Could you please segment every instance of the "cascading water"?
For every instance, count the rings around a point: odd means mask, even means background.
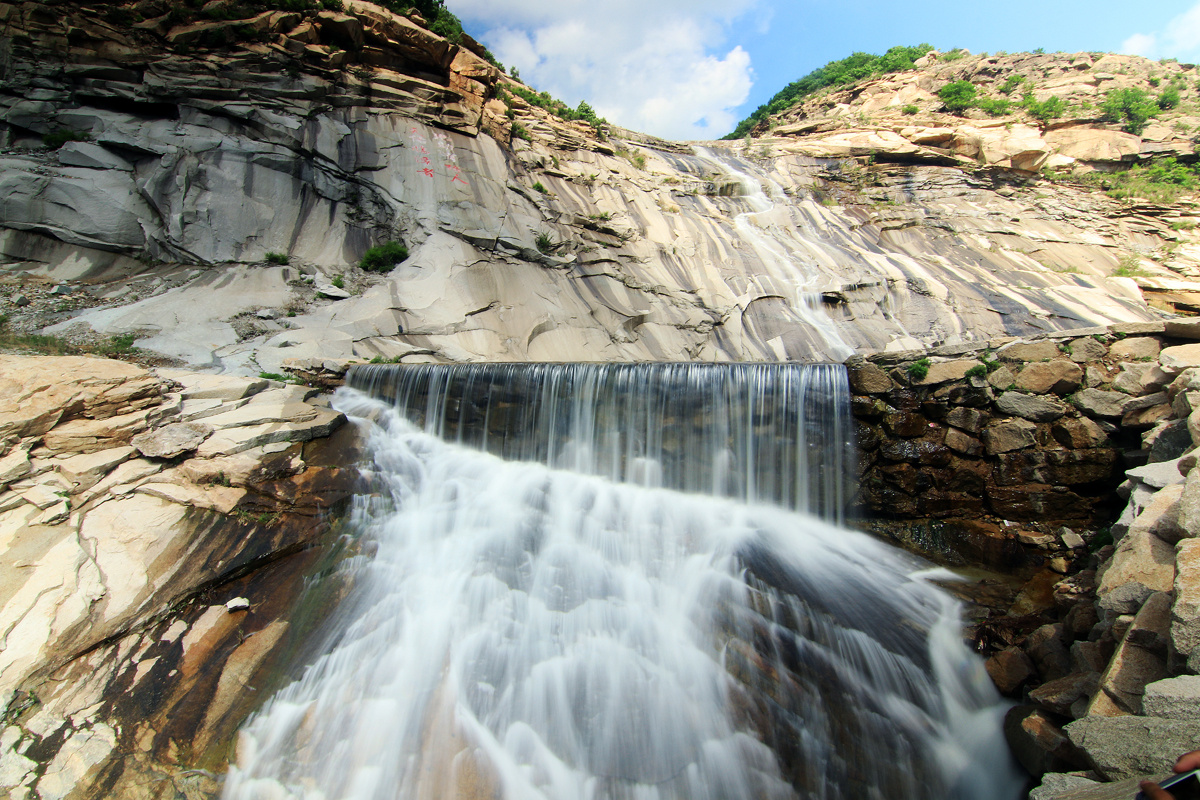
[[[337,404],[367,428],[375,491],[358,498],[353,515],[363,552],[343,565],[353,583],[297,680],[277,694],[246,726],[224,789],[227,800],[261,798],[437,800],[441,798],[651,799],[849,798],[1013,800],[1019,788],[999,736],[999,697],[959,639],[957,607],[907,556],[877,541],[823,521],[805,508],[836,520],[844,503],[849,429],[844,371],[839,365],[508,365],[356,369]]]

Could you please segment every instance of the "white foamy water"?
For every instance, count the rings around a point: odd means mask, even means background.
[[[364,553],[343,564],[352,585],[294,682],[278,693],[247,725],[225,787],[225,798],[386,799],[493,798],[533,799],[946,798],[1012,800],[1020,790],[999,733],[1002,708],[979,663],[961,644],[956,604],[916,573],[922,566],[880,542],[779,505],[801,505],[814,495],[785,488],[774,506],[746,488],[753,480],[711,483],[711,468],[681,469],[690,460],[737,472],[763,454],[799,460],[807,473],[820,420],[806,415],[801,397],[769,407],[800,367],[778,367],[744,395],[745,380],[766,374],[664,365],[622,367],[503,367],[463,384],[439,366],[395,376],[381,369],[356,380],[376,393],[426,404],[419,427],[389,404],[354,390],[340,390],[337,404],[367,429],[374,493],[357,498],[352,519]],[[653,434],[676,428],[691,405],[671,406],[682,376],[701,387],[733,383],[737,391],[709,392],[732,403],[703,416],[729,429],[705,446],[721,451],[672,455],[698,443]],[[808,444],[787,453],[758,441],[792,429],[775,416],[802,421]],[[511,408],[522,408],[530,428],[494,419]],[[660,408],[657,429],[634,410]],[[472,435],[466,423],[478,415],[488,436]],[[604,433],[606,424],[635,429],[618,438]],[[507,450],[507,460],[461,442]],[[514,390],[537,390],[523,405]],[[499,428],[520,431],[521,436],[497,437]]]

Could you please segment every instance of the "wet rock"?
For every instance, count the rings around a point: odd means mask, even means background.
[[[1036,669],[1031,659],[1020,647],[1010,646],[993,654],[985,663],[985,669],[999,691],[1006,696],[1015,696],[1018,690],[1036,676]]]
[[[1004,722],[1005,738],[1018,762],[1033,776],[1038,777],[1051,770],[1083,767],[1083,758],[1062,730],[1041,710],[1033,706],[1015,706],[1006,714]]]
[[[988,418],[987,414],[976,409],[964,406],[956,406],[947,413],[945,420],[948,424],[970,433],[977,434],[981,431]]]
[[[995,401],[996,408],[1003,413],[1019,417],[1036,422],[1051,422],[1063,416],[1068,409],[1065,405],[1055,400],[1014,391],[1002,393]]]
[[[984,451],[984,446],[981,441],[955,428],[950,428],[946,433],[944,441],[945,446],[952,450],[961,454],[973,457],[981,455]]]
[[[195,450],[214,430],[212,426],[201,422],[182,422],[171,424],[134,436],[130,443],[144,456],[152,458],[170,459]]]
[[[924,435],[928,428],[928,420],[921,414],[909,411],[895,411],[884,415],[883,420],[884,427],[893,435],[912,438]]]
[[[1036,444],[1036,437],[1037,425],[1031,422],[1019,419],[991,423],[983,432],[982,437],[989,454],[994,455],[1031,447]]]

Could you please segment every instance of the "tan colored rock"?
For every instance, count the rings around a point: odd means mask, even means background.
[[[995,401],[996,409],[1003,413],[1019,417],[1036,422],[1050,422],[1060,418],[1067,412],[1067,406],[1057,400],[1016,391],[1002,393]]]
[[[43,437],[43,445],[49,453],[89,453],[128,445],[135,435],[147,429],[148,425],[146,411],[137,411],[125,415],[96,419],[80,419],[58,425]]]
[[[988,418],[986,414],[976,409],[963,406],[956,406],[947,413],[946,423],[969,433],[979,433],[982,429]]]
[[[914,385],[930,386],[963,379],[967,371],[973,367],[977,366],[981,363],[974,359],[964,359],[960,360],[934,362],[930,364],[927,374],[923,379],[916,381]]]
[[[217,486],[200,487],[192,484],[168,483],[150,481],[140,485],[134,491],[187,507],[210,509],[226,515],[234,511],[246,494],[246,490],[241,488]]]
[[[1012,696],[1027,682],[1036,676],[1036,670],[1033,663],[1020,647],[1011,646],[993,654],[985,663],[985,669],[999,691],[1006,696]]]
[[[270,382],[264,379],[227,375],[212,375],[181,370],[159,369],[158,373],[164,377],[183,384],[182,396],[184,400],[216,399],[223,401],[232,401],[252,396],[265,390],[270,386]]]
[[[996,357],[1003,361],[1028,361],[1032,362],[1047,361],[1060,358],[1062,353],[1057,344],[1049,340],[1029,342],[1018,341],[1000,348],[996,353]]]
[[[1132,399],[1125,393],[1089,388],[1075,394],[1072,401],[1080,410],[1092,417],[1111,418],[1123,416]]]
[[[1200,340],[1200,319],[1194,318],[1189,319],[1167,320],[1165,323],[1165,331],[1166,335],[1172,338],[1194,340]]]
[[[1175,376],[1165,371],[1155,363],[1127,363],[1120,363],[1120,372],[1112,384],[1114,389],[1134,395],[1141,395],[1156,391],[1172,383]]]
[[[892,381],[884,370],[873,364],[866,364],[859,366],[848,369],[848,378],[852,391],[861,394],[876,394],[890,391],[893,387]]]
[[[1095,421],[1083,416],[1057,420],[1051,428],[1051,435],[1059,444],[1071,449],[1089,449],[1103,446],[1108,439],[1107,435]]]
[[[1100,679],[1100,688],[1123,712],[1138,715],[1142,713],[1142,700],[1146,685],[1170,676],[1166,664],[1166,649],[1170,628],[1171,596],[1169,592],[1156,592],[1149,597],[1138,612]]]
[[[1083,369],[1073,361],[1062,359],[1056,359],[1044,362],[1029,363],[1021,369],[1016,378],[1016,388],[1037,394],[1053,393],[1063,395],[1073,392],[1079,388],[1083,379]]]
[[[1152,359],[1158,357],[1161,351],[1161,343],[1157,338],[1146,336],[1139,336],[1124,339],[1111,344],[1109,350],[1110,357],[1119,361],[1132,361]]]
[[[1092,337],[1082,337],[1069,341],[1070,358],[1077,363],[1083,363],[1100,360],[1108,356],[1108,346]]]
[[[1189,538],[1178,542],[1176,553],[1176,572],[1173,583],[1174,601],[1172,608],[1171,635],[1173,651],[1186,659],[1189,667],[1193,672],[1197,671],[1195,667],[1200,665],[1200,539]]]
[[[1064,128],[1047,132],[1044,137],[1047,145],[1060,154],[1086,162],[1121,162],[1139,154],[1141,147],[1141,141],[1139,137],[1119,131],[1113,131],[1087,127],[1088,128]]]
[[[0,489],[27,475],[32,471],[32,467],[29,456],[29,449],[28,445],[14,447],[7,455],[0,459]]]
[[[1001,366],[988,374],[987,379],[988,383],[994,388],[1002,391],[1011,388],[1015,382],[1015,377],[1011,370],[1006,366]]]
[[[956,428],[950,428],[946,433],[944,443],[950,449],[961,454],[973,457],[981,455],[984,451],[984,445],[980,440]]]
[[[1155,592],[1171,592],[1175,579],[1175,552],[1173,547],[1144,529],[1132,529],[1119,541],[1109,564],[1101,577],[1097,592],[1100,608],[1119,614],[1136,613],[1146,599]]]
[[[118,466],[133,456],[135,450],[131,447],[125,446],[70,457],[62,460],[57,466],[58,471],[72,486],[72,493],[81,492],[91,488]]]
[[[1160,363],[1163,369],[1179,371],[1200,366],[1200,343],[1195,343],[1164,348],[1159,355]]]
[[[0,440],[13,435],[22,437],[42,435],[60,422],[76,418],[103,419],[155,405],[161,401],[161,383],[141,367],[114,360],[78,357],[39,357],[0,355]]]
[[[213,431],[213,427],[207,424],[198,422],[181,422],[167,425],[135,436],[131,441],[132,446],[145,457],[170,459],[195,450]]]

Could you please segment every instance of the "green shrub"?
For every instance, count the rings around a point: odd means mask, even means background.
[[[535,238],[535,244],[538,250],[544,254],[549,254],[553,252],[558,248],[559,244],[555,242],[549,233],[542,231],[537,234]]]
[[[966,52],[960,48],[955,48],[942,54],[939,60],[945,63],[953,62],[962,59],[966,54]]]
[[[934,49],[931,45],[924,43],[913,47],[899,46],[891,47],[883,56],[860,52],[856,52],[844,59],[832,61],[789,84],[738,124],[734,131],[722,138],[728,140],[740,139],[771,116],[799,104],[807,97],[827,87],[853,84],[877,75],[914,69],[915,61]]]
[[[961,114],[974,105],[978,89],[968,81],[961,80],[947,84],[938,92],[938,96],[942,101],[948,111],[954,114]]]
[[[1190,231],[1196,229],[1196,223],[1192,221],[1178,221],[1171,223],[1170,228],[1174,231]]]
[[[1101,110],[1105,119],[1112,122],[1121,122],[1123,130],[1140,136],[1150,119],[1157,115],[1159,107],[1143,90],[1135,88],[1125,88],[1108,91],[1101,105]]]
[[[42,137],[43,144],[50,149],[57,149],[63,146],[67,141],[90,141],[91,137],[88,133],[79,131],[64,129],[60,129]]]
[[[408,250],[404,244],[394,241],[389,241],[381,245],[378,245],[367,250],[359,264],[361,268],[368,271],[381,272],[388,272],[397,264],[405,260],[408,256]]]
[[[1179,90],[1176,86],[1172,85],[1167,87],[1162,91],[1157,99],[1157,104],[1161,110],[1169,110],[1177,107],[1180,101],[1180,94]]]
[[[988,368],[983,364],[978,364],[969,368],[965,373],[965,377],[969,378],[984,377],[988,374]]]
[[[320,4],[323,9],[331,11],[340,12],[344,12],[344,5],[343,0],[320,0]]]
[[[549,194],[549,192],[545,186],[539,181],[533,184],[532,188],[536,191],[543,194]]]
[[[1009,76],[998,90],[1001,94],[1009,95],[1026,80],[1024,76],[1015,74]]]
[[[1067,107],[1065,102],[1060,97],[1052,96],[1043,101],[1038,102],[1031,92],[1025,95],[1022,102],[1022,107],[1033,117],[1043,122],[1058,118],[1064,115]]]
[[[975,105],[990,116],[1001,116],[1009,113],[1012,102],[1006,99],[981,98],[975,102]]]
[[[923,380],[927,376],[931,362],[929,358],[922,358],[907,365],[905,369],[908,375],[912,380],[917,381]]]
[[[511,125],[511,134],[514,139],[522,139],[526,141],[532,141],[532,137],[524,127],[515,121]]]
[[[345,284],[343,276],[340,274],[336,274],[338,275],[334,275],[331,281],[332,286],[339,289],[345,289]]]
[[[913,104],[909,104],[904,106],[901,110],[904,115],[916,115],[919,111],[919,107]]]
[[[1149,274],[1140,266],[1140,260],[1137,256],[1130,254],[1121,258],[1116,268],[1112,274],[1118,277],[1136,277],[1145,276]]]
[[[289,263],[290,258],[287,254],[276,252],[268,252],[265,257],[265,260],[269,263],[279,265],[285,265]]]

